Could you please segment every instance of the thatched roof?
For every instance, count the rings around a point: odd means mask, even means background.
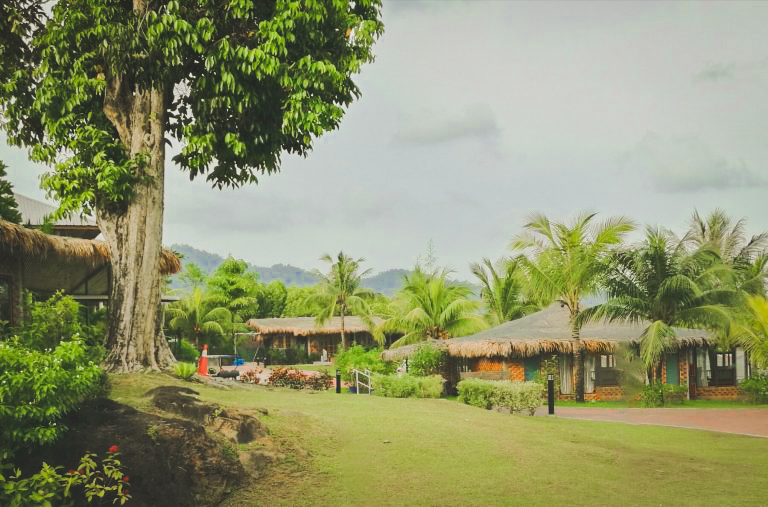
[[[500,325],[469,336],[450,339],[439,343],[451,356],[467,358],[500,356],[505,357],[529,357],[545,353],[573,353],[568,310],[556,304],[543,310],[517,320],[506,322]],[[582,327],[580,334],[581,344],[588,353],[605,353],[614,351],[618,342],[636,343],[646,325],[619,323],[591,322]],[[706,345],[713,335],[708,331],[675,328],[677,339],[681,346],[696,345]],[[395,349],[386,352],[386,359],[397,359],[405,357],[414,351],[416,347],[403,347],[403,352]]]
[[[103,241],[48,235],[33,229],[28,229],[0,219],[0,250],[7,251],[12,254],[18,252],[26,256],[43,257],[57,256],[67,259],[76,259],[95,266],[110,263],[110,253],[108,245]],[[161,253],[160,264],[161,274],[166,275],[177,273],[181,267],[180,261],[173,252],[163,249]]]
[[[446,349],[446,341],[434,340],[434,339],[415,344],[402,346],[388,349],[383,351],[381,354],[382,359],[386,361],[398,361],[409,357],[422,345],[429,343],[438,348]]]
[[[298,317],[296,318],[277,318],[251,319],[247,321],[246,325],[250,328],[261,333],[262,335],[271,334],[291,334],[297,336],[302,336],[322,334],[341,334],[341,317],[334,317],[321,327],[316,326],[314,317]],[[346,316],[344,320],[345,333],[370,332],[368,328],[360,317],[352,316]]]

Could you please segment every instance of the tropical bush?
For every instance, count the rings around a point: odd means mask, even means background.
[[[534,382],[542,385],[546,389],[548,382],[548,375],[553,374],[554,392],[557,393],[560,391],[559,361],[557,356],[553,355],[548,359],[543,359],[539,369],[535,374],[532,380]]]
[[[675,385],[665,384],[661,382],[652,382],[644,386],[639,396],[641,406],[651,408],[656,407],[660,407],[671,404],[681,403],[686,399],[688,388],[686,385]]]
[[[509,408],[510,413],[522,413],[527,411],[529,415],[533,416],[535,411],[542,403],[542,396],[545,388],[542,384],[534,382],[519,382],[497,381],[491,399],[492,406],[500,408]]]
[[[37,506],[70,505],[75,497],[83,496],[89,504],[98,496],[99,504],[104,500],[112,500],[111,504],[123,504],[131,498],[128,492],[129,480],[118,458],[118,446],[112,446],[99,466],[95,460],[97,454],[87,454],[81,458],[78,470],[69,470],[65,475],[60,472],[61,467],[53,467],[44,463],[39,473],[23,479],[19,470],[8,476],[4,473],[0,473],[0,504],[11,506]],[[9,465],[0,465],[0,472],[12,467]]]
[[[492,405],[492,398],[495,386],[490,381],[474,378],[467,378],[460,381],[457,386],[458,394],[458,401],[470,405],[486,409],[490,409]]]
[[[194,345],[183,339],[179,339],[180,341],[178,344],[178,354],[175,358],[179,361],[188,362],[196,362],[200,356],[199,352]]]
[[[439,398],[443,390],[444,379],[439,375],[425,376],[401,375],[385,375],[377,374],[372,377],[373,393],[379,396],[401,398]]]
[[[265,355],[267,356],[267,360],[268,364],[273,365],[284,365],[289,364],[285,352],[281,349],[274,348],[270,348],[265,351]]]
[[[423,343],[418,346],[415,351],[408,359],[408,372],[413,375],[420,376],[426,376],[439,373],[445,361],[445,352],[439,348],[430,343]]]
[[[363,371],[367,369],[374,373],[386,374],[390,374],[394,373],[395,367],[391,362],[386,362],[380,358],[381,349],[375,348],[368,350],[359,344],[345,349],[339,347],[334,362],[336,368],[341,370],[342,379],[349,382],[353,379],[352,370],[356,369]]]
[[[487,409],[495,407],[500,409],[508,408],[512,414],[527,411],[531,416],[542,403],[543,386],[539,383],[531,382],[492,381],[474,378],[469,378],[461,380],[457,386],[459,394],[458,401],[467,404]]]
[[[744,379],[740,385],[742,389],[749,397],[752,403],[768,403],[768,373],[757,373],[746,379]]]
[[[184,380],[188,381],[194,376],[197,371],[197,366],[193,363],[182,362],[178,362],[174,364],[174,372],[176,376]]]
[[[317,375],[306,375],[299,371],[291,369],[281,368],[276,368],[272,373],[269,379],[269,384],[279,387],[288,387],[294,389],[302,389],[306,388],[314,390],[325,390],[329,389],[333,382],[333,378],[326,372],[321,372]]]
[[[55,294],[45,301],[35,301],[32,293],[26,292],[24,298],[24,321],[13,331],[18,337],[18,342],[24,347],[40,351],[54,348],[61,342],[77,335],[86,348],[90,361],[99,362],[103,356],[104,350],[102,345],[104,334],[104,328],[103,321],[106,315],[104,310],[98,310],[90,316],[95,321],[95,325],[85,325],[83,317],[87,310],[78,303],[70,296],[65,296],[60,292]]]
[[[52,443],[65,432],[66,428],[61,422],[62,416],[78,407],[86,397],[102,394],[107,387],[106,375],[96,364],[88,360],[85,345],[74,336],[72,341],[61,342],[55,349],[44,351],[32,350],[21,346],[17,338],[0,344],[0,442],[0,448],[12,451],[32,444],[39,445]]]

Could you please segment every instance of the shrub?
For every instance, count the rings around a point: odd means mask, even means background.
[[[0,344],[0,441],[0,448],[12,451],[26,445],[52,443],[67,430],[59,421],[68,412],[76,408],[86,397],[97,395],[108,385],[100,368],[87,360],[85,347],[75,336],[73,341],[63,342],[51,351],[42,352],[21,347],[16,339]]]
[[[17,470],[7,478],[0,472],[0,504],[16,506],[37,505],[66,505],[70,503],[74,493],[81,493],[89,504],[97,496],[99,501],[111,499],[113,504],[118,502],[122,505],[131,498],[128,491],[129,477],[125,475],[121,463],[117,458],[119,454],[117,446],[112,446],[100,466],[95,462],[96,454],[87,454],[81,458],[78,469],[69,471],[63,476],[60,472],[61,467],[52,467],[44,463],[40,472],[28,478],[21,478],[21,472]],[[10,468],[10,465],[1,465],[0,471],[4,468]]]
[[[536,373],[531,381],[542,385],[546,389],[548,382],[548,374],[553,374],[554,390],[555,394],[561,391],[560,390],[559,358],[554,354],[551,358],[542,360],[540,368]]]
[[[24,347],[40,351],[54,348],[62,341],[77,335],[87,348],[94,348],[91,359],[95,362],[99,361],[103,353],[102,343],[103,339],[103,323],[96,326],[88,326],[83,323],[83,316],[87,311],[70,296],[64,296],[59,292],[43,302],[35,302],[30,292],[25,293],[24,308],[25,319],[15,331],[19,341]],[[93,314],[97,321],[104,318],[104,311],[98,311]]]
[[[467,378],[460,381],[457,386],[458,394],[458,401],[470,405],[486,409],[490,409],[492,405],[492,397],[494,390],[494,386],[490,381],[474,378]]]
[[[390,362],[383,361],[380,357],[381,349],[375,348],[367,350],[361,345],[355,345],[344,350],[339,346],[334,362],[336,368],[341,370],[343,380],[349,382],[353,380],[352,370],[356,369],[363,371],[367,369],[374,373],[386,374],[390,374],[394,373],[394,365]]]
[[[178,362],[174,364],[174,372],[176,376],[186,381],[190,381],[197,371],[197,367],[194,363]]]
[[[458,386],[459,396],[458,400],[463,403],[487,409],[494,407],[510,409],[510,414],[527,411],[531,416],[542,403],[543,386],[539,383],[531,382],[492,381],[473,378],[468,378],[459,382]]]
[[[284,364],[292,365],[299,364],[306,364],[308,361],[308,357],[305,349],[301,347],[294,348],[290,348],[285,350],[286,361]]]
[[[435,375],[427,377],[419,377],[407,374],[403,375],[385,375],[377,374],[372,377],[373,393],[379,396],[401,398],[407,398],[411,397],[420,398],[439,398],[443,390],[444,379],[439,375]]]
[[[740,385],[742,389],[749,397],[752,403],[764,403],[768,402],[768,373],[757,373],[746,379],[744,379]]]
[[[288,364],[287,358],[282,349],[271,348],[264,351],[267,358],[267,364],[274,365],[284,365]]]
[[[542,405],[542,395],[545,387],[541,384],[536,382],[519,382],[495,381],[494,391],[491,397],[491,404],[497,407],[509,408],[512,414],[526,411],[532,416],[537,408]]]
[[[423,343],[418,346],[415,351],[408,359],[408,372],[417,376],[426,376],[439,373],[445,359],[445,352],[430,343]]]
[[[665,384],[661,382],[652,382],[644,386],[639,396],[642,407],[653,408],[675,403],[682,403],[686,397],[688,389],[687,385],[675,385]]]
[[[185,340],[180,338],[178,344],[178,356],[175,358],[179,361],[186,362],[197,362],[200,354],[198,350],[192,344]]]
[[[331,387],[333,379],[327,372],[323,372],[318,375],[305,375],[298,371],[284,368],[276,368],[272,373],[269,379],[269,383],[277,387],[288,387],[294,389],[300,389],[307,388],[315,390],[325,390]]]

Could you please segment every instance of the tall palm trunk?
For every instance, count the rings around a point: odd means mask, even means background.
[[[119,205],[97,202],[96,213],[98,224],[110,248],[113,283],[110,290],[109,323],[106,342],[107,355],[104,360],[104,369],[113,372],[128,372],[146,369],[162,369],[175,361],[163,333],[162,309],[160,303],[161,290],[160,263],[163,217],[166,106],[165,93],[160,89],[144,89],[119,77],[112,77],[109,81],[104,107],[104,111],[117,130],[131,157],[144,153],[149,153],[148,162],[135,169],[137,181],[133,188],[134,194],[128,203]]]
[[[574,379],[574,385],[576,400],[582,402],[584,401],[584,358],[582,344],[580,338],[580,329],[576,322],[576,318],[578,314],[574,315],[571,315],[572,343],[574,354],[574,368],[575,372]]]
[[[343,304],[340,306],[341,326],[341,335],[342,349],[346,351],[345,330],[345,320],[346,306],[347,305]]]

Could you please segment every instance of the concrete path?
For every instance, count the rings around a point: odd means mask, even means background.
[[[645,424],[724,432],[759,437],[768,438],[768,409],[763,408],[725,409],[663,408],[619,408],[561,407],[555,406],[555,417],[597,421],[620,422],[631,424]],[[536,415],[547,416],[547,406],[537,409]]]

